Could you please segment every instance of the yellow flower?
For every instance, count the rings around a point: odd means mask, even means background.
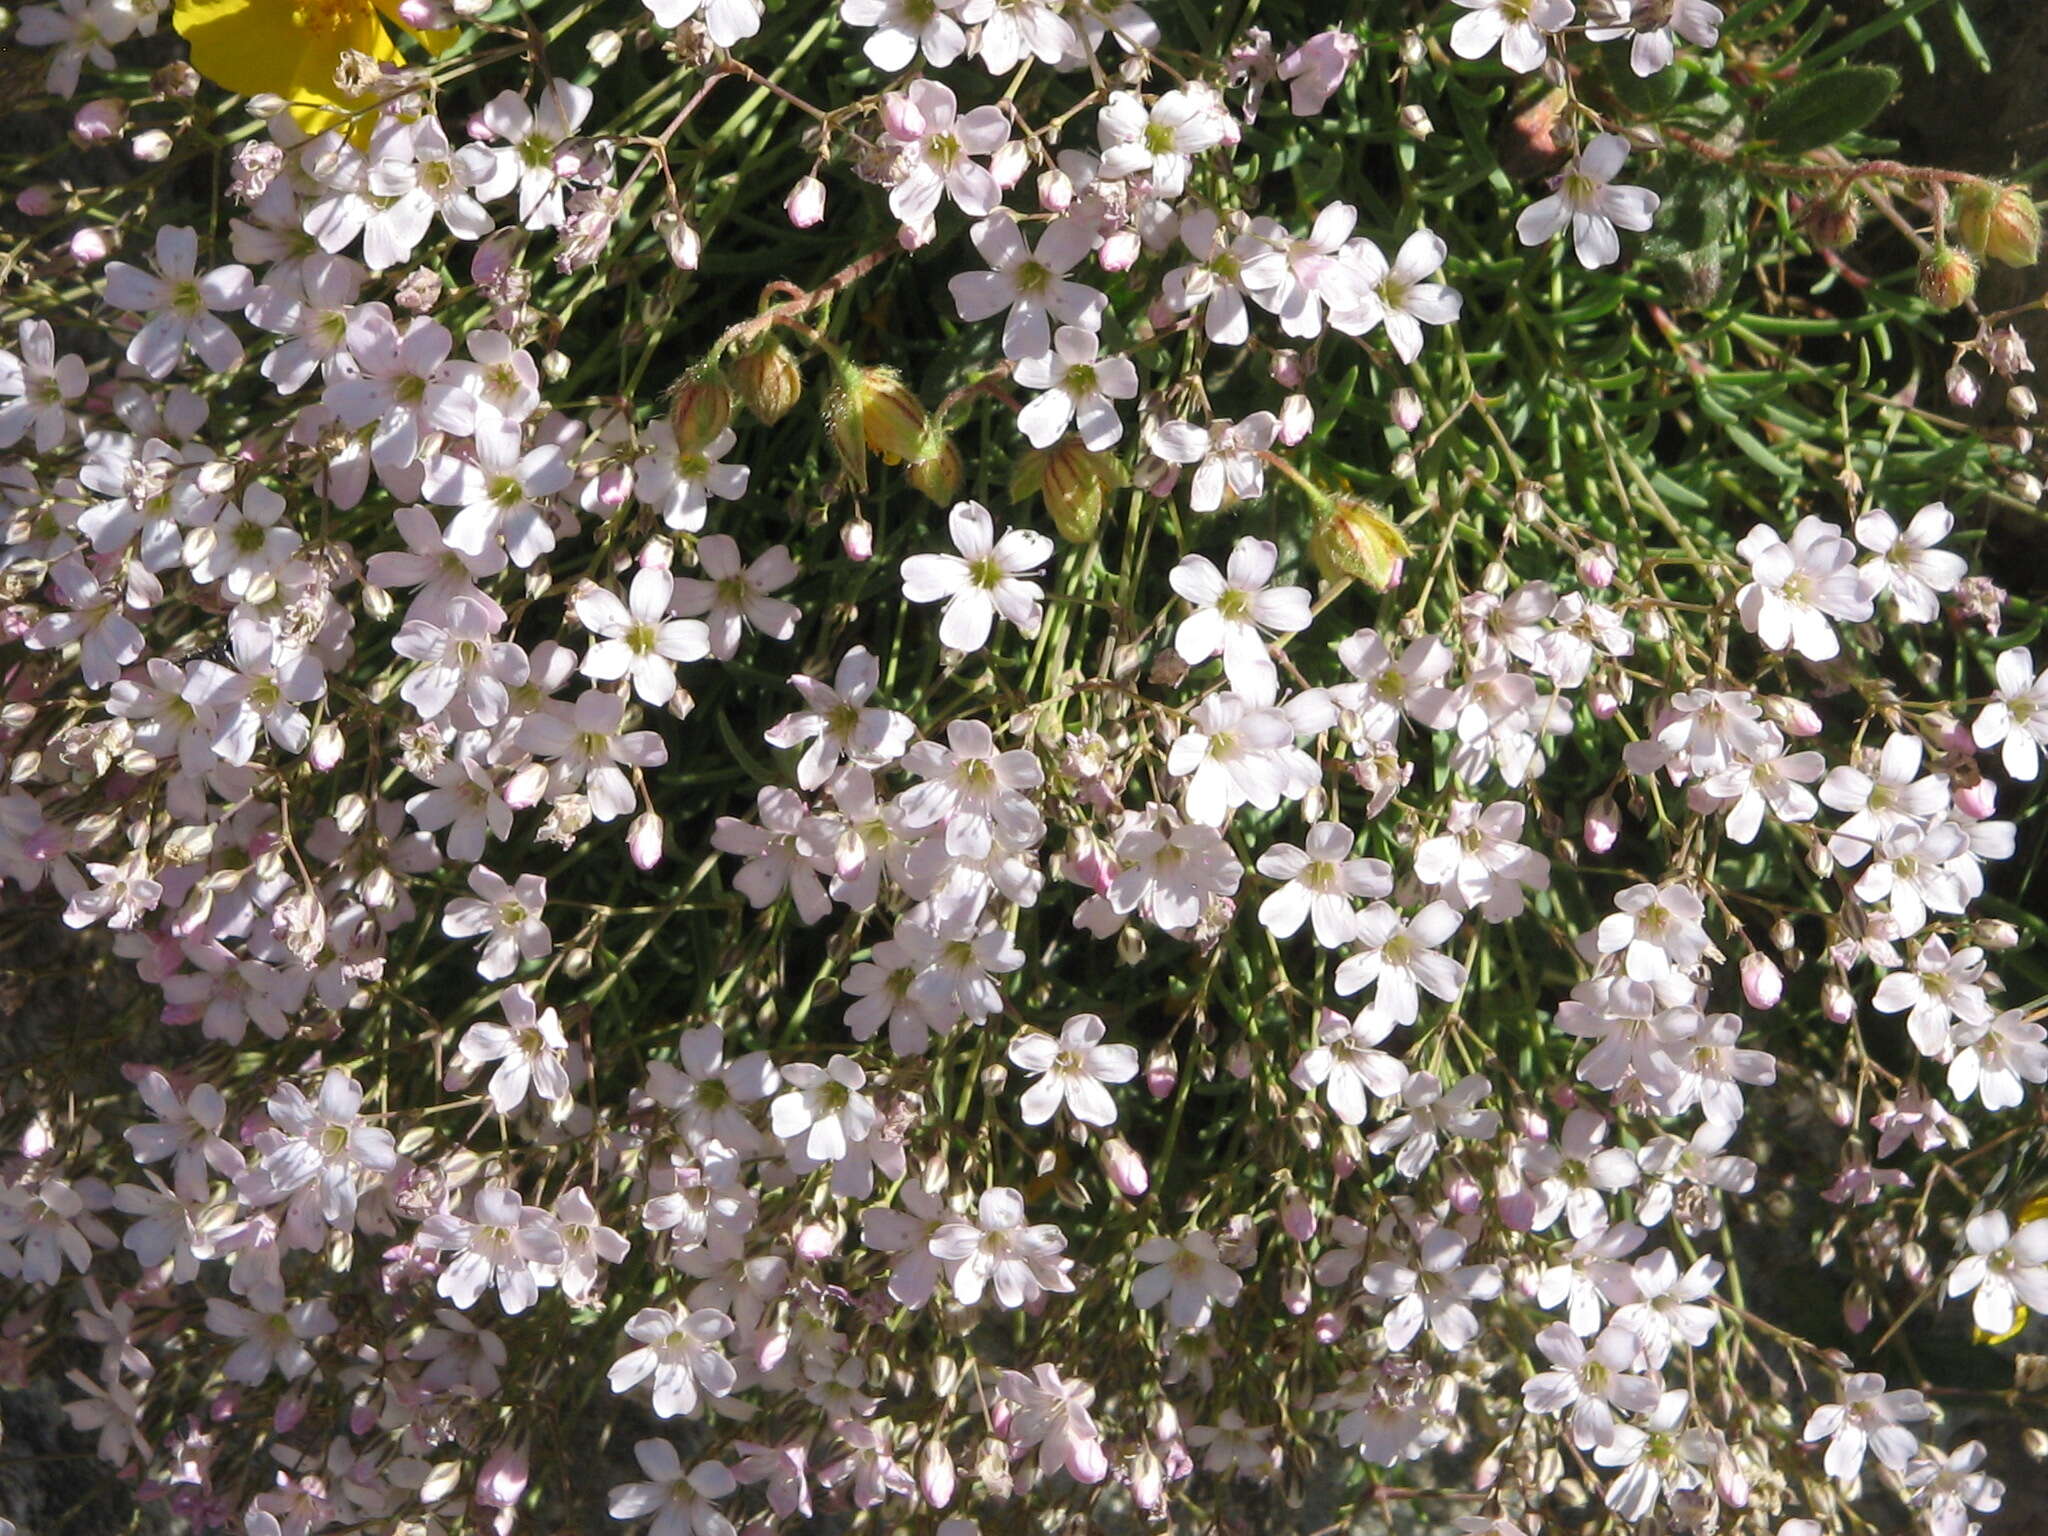
[[[334,76],[345,52],[359,52],[381,63],[400,63],[402,54],[384,18],[421,40],[431,54],[443,51],[456,36],[452,31],[418,33],[397,20],[394,0],[176,0],[173,25],[189,44],[192,67],[212,82],[238,94],[272,94],[289,101],[292,117],[310,135],[333,128],[375,104],[373,97],[346,97],[340,91]],[[357,121],[367,133],[368,114]]]

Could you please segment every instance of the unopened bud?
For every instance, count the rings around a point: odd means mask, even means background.
[[[1279,414],[1279,438],[1288,447],[1298,446],[1313,430],[1315,423],[1315,410],[1306,395],[1297,393],[1286,396]]]
[[[1029,495],[1031,489],[1037,489],[1061,536],[1071,543],[1086,543],[1093,540],[1112,491],[1123,483],[1122,470],[1112,455],[1088,449],[1078,436],[1068,435],[1043,452],[1020,460],[1012,479],[1013,499]]]
[[[1595,800],[1586,812],[1582,832],[1582,840],[1586,851],[1597,856],[1609,852],[1618,841],[1621,822],[1620,809],[1612,797],[1603,795]]]
[[[1162,1044],[1154,1048],[1146,1063],[1145,1080],[1147,1090],[1155,1099],[1166,1099],[1174,1092],[1178,1079],[1178,1064],[1170,1046]]]
[[[1306,1243],[1313,1239],[1317,1228],[1317,1224],[1313,1209],[1305,1197],[1298,1192],[1292,1192],[1283,1199],[1280,1208],[1280,1223],[1284,1232],[1297,1242]]]
[[[1975,374],[1965,365],[1959,362],[1949,369],[1945,377],[1945,384],[1950,403],[1960,409],[1970,409],[1976,405],[1981,395],[1981,384]]]
[[[1902,1245],[1899,1254],[1902,1273],[1911,1285],[1918,1286],[1925,1284],[1931,1273],[1931,1268],[1928,1254],[1923,1245],[1916,1241],[1909,1241]]]
[[[1860,231],[1862,212],[1860,203],[1850,192],[1842,191],[1809,200],[1801,210],[1798,219],[1799,228],[1818,249],[1841,250],[1854,243]]]
[[[842,551],[848,560],[857,563],[865,562],[872,557],[874,546],[874,531],[872,525],[857,514],[841,525],[840,536]]]
[[[1037,197],[1042,210],[1054,214],[1065,213],[1071,206],[1076,193],[1071,180],[1063,171],[1053,169],[1041,173],[1036,182]]]
[[[1101,1144],[1098,1155],[1106,1175],[1119,1192],[1133,1200],[1142,1199],[1149,1190],[1149,1172],[1141,1155],[1121,1137],[1111,1137]]]
[[[633,819],[628,831],[628,843],[629,855],[635,867],[644,872],[652,870],[661,862],[664,831],[663,819],[651,809],[642,812]]]
[[[1418,103],[1410,103],[1403,106],[1397,114],[1397,120],[1403,132],[1418,140],[1426,140],[1434,131],[1433,122],[1426,110]]]
[[[922,451],[908,465],[906,476],[912,486],[937,506],[949,509],[958,499],[965,480],[964,462],[949,434],[944,433],[935,421],[928,424]]]
[[[587,53],[592,63],[602,69],[616,62],[622,52],[624,40],[619,32],[606,29],[593,34],[587,45]]]
[[[1988,183],[1976,183],[1966,187],[1956,198],[1958,232],[1970,251],[2019,269],[2031,266],[2039,259],[2042,229],[2038,205],[2025,189]]]
[[[956,1491],[957,1480],[953,1459],[943,1441],[932,1437],[920,1449],[917,1463],[919,1486],[925,1500],[933,1508],[943,1509],[949,1505]]]
[[[2026,386],[2016,385],[2008,391],[2006,399],[2007,408],[2016,417],[2023,419],[2030,419],[2036,414],[2037,408],[2036,398],[2032,390]]]
[[[1285,389],[1296,390],[1302,388],[1308,376],[1305,362],[1300,352],[1291,348],[1281,348],[1272,353],[1268,366],[1269,376]]]
[[[792,226],[799,229],[813,228],[823,220],[826,208],[826,189],[822,181],[814,175],[806,175],[793,185],[785,199],[784,211]]]
[[[2016,947],[2022,938],[2015,925],[2007,920],[1986,918],[1977,920],[1973,926],[1973,935],[1979,945],[1991,950],[2007,950]]]
[[[1922,256],[1918,271],[1918,290],[1920,297],[1936,311],[1946,313],[1959,307],[1974,295],[1978,279],[1978,267],[1975,260],[1966,250],[1953,246],[1937,246]]]
[[[476,1499],[479,1504],[496,1509],[515,1509],[523,1497],[529,1482],[529,1465],[524,1447],[508,1441],[497,1448],[479,1471],[476,1484]]]
[[[111,237],[101,229],[87,227],[74,233],[68,243],[68,250],[73,260],[82,266],[94,265],[108,257],[114,247]]]
[[[700,454],[729,426],[734,402],[733,395],[713,365],[694,369],[680,382],[670,400],[668,418],[679,451],[684,454]]]
[[[146,163],[159,163],[167,158],[173,146],[173,140],[169,134],[161,130],[151,129],[138,134],[130,141],[130,153],[139,161]]]
[[[1401,561],[1411,552],[1410,546],[1379,505],[1361,496],[1331,496],[1320,509],[1322,515],[1310,540],[1310,555],[1327,580],[1347,575],[1379,590],[1390,588],[1398,578]]]
[[[1853,995],[1847,984],[1838,978],[1831,978],[1822,984],[1820,996],[1821,1011],[1828,1021],[1838,1024],[1846,1024],[1856,1015]]]
[[[1855,1122],[1855,1105],[1847,1091],[1838,1083],[1827,1081],[1818,1086],[1818,1103],[1822,1113],[1832,1124],[1845,1129]]]
[[[1752,1007],[1762,1010],[1775,1008],[1783,996],[1783,975],[1776,963],[1760,951],[1753,951],[1743,957],[1739,967],[1742,989],[1745,997]]]
[[[780,340],[770,337],[735,359],[728,370],[734,392],[750,413],[764,425],[773,426],[782,419],[802,396],[801,370],[796,358]]]
[[[1414,432],[1423,420],[1423,407],[1418,393],[1412,388],[1403,387],[1394,391],[1389,402],[1389,412],[1393,424],[1405,432]]]

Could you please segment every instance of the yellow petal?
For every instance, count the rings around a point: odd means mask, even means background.
[[[241,94],[274,94],[291,103],[292,116],[309,134],[342,124],[350,112],[372,105],[373,98],[344,98],[333,79],[345,51],[361,52],[381,62],[397,62],[402,55],[369,0],[178,0],[173,17],[176,30],[189,41],[192,66],[214,83]]]

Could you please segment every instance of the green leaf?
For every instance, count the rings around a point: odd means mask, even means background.
[[[1602,50],[1609,87],[1619,102],[1631,112],[1648,119],[1660,116],[1676,102],[1687,80],[1683,70],[1674,67],[1662,69],[1647,77],[1637,76],[1629,63],[1630,49],[1628,44],[1619,42],[1603,45]]]
[[[1839,67],[1796,80],[1765,108],[1757,123],[1758,138],[1772,141],[1780,153],[1796,154],[1829,145],[1873,120],[1893,98],[1901,81],[1897,71],[1885,66],[1855,65]]]

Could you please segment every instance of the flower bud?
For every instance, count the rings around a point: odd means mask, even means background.
[[[1308,374],[1301,352],[1291,348],[1283,348],[1275,351],[1269,360],[1268,371],[1274,382],[1289,390],[1297,390],[1304,387]]]
[[[1099,1145],[1098,1156],[1106,1175],[1119,1192],[1133,1200],[1142,1199],[1149,1190],[1149,1172],[1141,1155],[1123,1137],[1110,1137]]]
[[[1390,417],[1394,425],[1405,432],[1414,432],[1423,420],[1423,407],[1417,392],[1411,388],[1404,387],[1394,390],[1389,402]]]
[[[120,134],[128,119],[127,105],[121,99],[109,97],[87,102],[75,111],[70,136],[74,144],[85,147],[109,143]]]
[[[1797,225],[1816,248],[1827,250],[1841,250],[1852,244],[1859,235],[1862,215],[1860,202],[1845,190],[1809,200],[1801,209]]]
[[[1447,1179],[1443,1189],[1453,1210],[1462,1215],[1469,1215],[1478,1210],[1483,1202],[1483,1192],[1477,1181],[1467,1172],[1459,1169]]]
[[[1410,546],[1379,505],[1360,496],[1329,497],[1310,541],[1310,556],[1327,580],[1347,575],[1384,591],[1398,580],[1401,560],[1411,552]]]
[[[1313,406],[1305,394],[1295,393],[1285,397],[1279,417],[1279,440],[1288,447],[1295,447],[1308,436],[1315,426],[1315,414]]]
[[[1111,492],[1123,482],[1122,471],[1112,456],[1088,449],[1078,436],[1068,435],[1038,457],[1034,467],[1020,462],[1012,490],[1029,480],[1035,467],[1038,489],[1061,537],[1072,543],[1086,543],[1094,538]]]
[[[1418,103],[1411,102],[1403,106],[1396,115],[1401,130],[1416,140],[1426,140],[1434,131],[1433,122],[1425,108]]]
[[[325,722],[313,732],[309,745],[308,760],[316,770],[323,773],[331,771],[342,759],[345,751],[345,741],[338,726],[331,722]]]
[[[1075,193],[1071,180],[1063,171],[1053,169],[1041,173],[1036,182],[1037,195],[1042,210],[1054,214],[1064,213],[1071,207]]]
[[[151,129],[138,134],[130,141],[130,152],[139,161],[146,163],[159,163],[167,158],[173,146],[173,140],[169,134],[161,130]]]
[[[784,211],[792,226],[799,229],[809,229],[815,227],[823,220],[826,208],[826,188],[816,175],[806,175],[794,184],[785,198]]]
[[[1969,409],[1975,406],[1980,398],[1981,386],[1976,376],[1965,364],[1958,362],[1945,374],[1945,385],[1950,402],[1959,409]]]
[[[920,1489],[926,1502],[933,1508],[942,1509],[949,1505],[957,1488],[955,1467],[949,1451],[942,1440],[934,1438],[925,1441],[918,1455],[918,1477]]]
[[[1145,1071],[1145,1083],[1148,1092],[1156,1099],[1168,1098],[1174,1091],[1178,1080],[1178,1063],[1170,1047],[1162,1044],[1154,1048],[1147,1060]]]
[[[1847,984],[1837,977],[1829,979],[1822,984],[1820,1000],[1823,1015],[1830,1023],[1845,1024],[1855,1017],[1855,1007],[1853,995]]]
[[[1128,1463],[1131,1494],[1134,1503],[1141,1509],[1149,1513],[1156,1513],[1164,1509],[1164,1471],[1158,1456],[1148,1449],[1137,1452]]]
[[[813,1221],[805,1224],[797,1230],[793,1244],[796,1255],[807,1262],[818,1263],[830,1257],[839,1245],[841,1234],[834,1225]]]
[[[857,514],[840,526],[840,540],[843,554],[850,562],[863,563],[873,556],[874,534],[872,525]]]
[[[591,62],[601,69],[610,67],[621,55],[624,42],[623,36],[617,31],[606,29],[593,34],[587,43],[587,52]]]
[[[1956,247],[1943,245],[1931,249],[1921,259],[1918,271],[1918,291],[1921,298],[1936,311],[1946,313],[1959,307],[1974,295],[1978,278],[1978,264],[1967,251]]]
[[[762,425],[773,426],[782,419],[802,396],[801,370],[796,358],[780,340],[769,337],[733,361],[727,371],[731,384],[739,400]]]
[[[1105,239],[1097,254],[1098,265],[1106,272],[1128,271],[1142,253],[1142,240],[1135,230],[1126,229],[1115,232]]]
[[[1970,251],[2016,268],[2030,267],[2039,259],[2042,229],[2038,205],[2023,188],[1980,182],[1966,187],[1956,198],[1956,223],[1963,242]]]
[[[1752,1007],[1762,1010],[1775,1008],[1783,996],[1783,977],[1778,965],[1760,951],[1753,951],[1743,957],[1739,967],[1742,991]]]
[[[965,470],[961,456],[951,437],[942,430],[935,420],[928,423],[921,452],[909,462],[906,477],[912,486],[937,506],[948,509],[957,501],[964,486]]]
[[[1618,554],[1612,544],[1603,544],[1597,548],[1581,552],[1576,564],[1579,577],[1586,586],[1595,590],[1605,589],[1613,583],[1617,572]]]
[[[43,218],[56,211],[59,204],[56,190],[47,185],[38,183],[27,187],[16,194],[14,201],[17,211],[29,218]]]
[[[2037,412],[2037,401],[2032,389],[2022,385],[2015,385],[2008,392],[2006,399],[2007,408],[2016,417],[2023,420],[2032,418]]]
[[[1994,950],[2007,950],[2017,947],[2022,937],[2013,923],[2004,919],[1979,918],[1973,925],[1972,934],[1976,942],[1984,948]]]
[[[475,1494],[476,1502],[486,1508],[515,1509],[526,1490],[530,1475],[525,1447],[513,1442],[505,1442],[495,1450],[478,1473]]]
[[[1611,850],[1618,841],[1620,828],[1620,809],[1612,797],[1603,795],[1594,801],[1586,813],[1581,838],[1587,851],[1595,855],[1603,855]]]
[[[693,369],[677,386],[669,402],[668,420],[680,452],[684,454],[701,454],[729,425],[734,403],[733,394],[720,376],[714,364]]]
[[[997,185],[1005,190],[1012,188],[1018,183],[1029,168],[1030,158],[1029,146],[1022,139],[1009,139],[990,158],[988,168]]]
[[[827,414],[836,448],[851,477],[863,488],[867,485],[865,454],[871,451],[893,465],[918,459],[926,441],[927,419],[924,409],[895,370],[888,367],[840,365],[838,384],[829,400]]]
[[[152,94],[167,100],[188,99],[196,96],[202,82],[199,73],[186,61],[175,60],[160,67],[151,77]]]
[[[68,249],[72,259],[82,266],[90,266],[106,259],[114,248],[113,240],[107,232],[97,228],[87,227],[76,231],[69,240]]]
[[[642,812],[633,819],[628,831],[628,848],[631,859],[636,868],[644,872],[653,870],[661,861],[664,832],[663,819],[651,809]]]

